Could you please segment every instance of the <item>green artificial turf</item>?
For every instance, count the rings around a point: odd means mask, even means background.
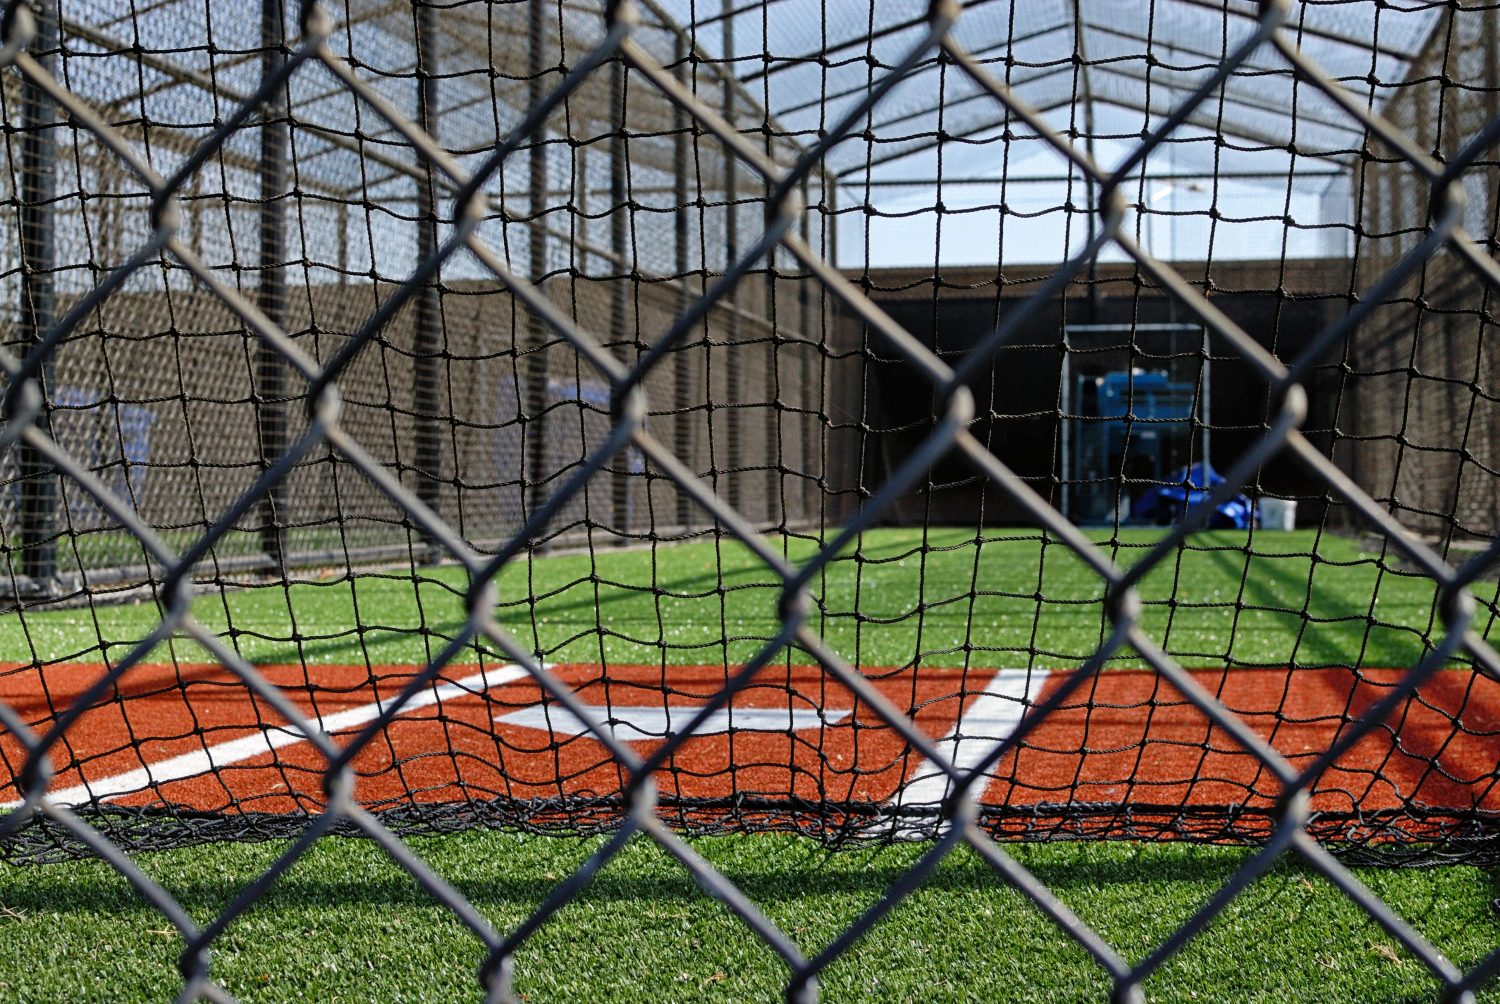
[[[828,566],[812,587],[817,603],[810,625],[847,658],[866,668],[913,665],[1066,667],[1082,661],[1098,646],[1105,625],[1101,583],[1069,550],[1034,531],[873,530]],[[1143,580],[1144,628],[1185,665],[1329,665],[1398,666],[1411,664],[1434,639],[1433,585],[1343,538],[1306,531],[1282,533],[1221,531],[1196,534]],[[716,664],[747,659],[776,633],[779,587],[767,567],[736,541],[710,539],[645,548],[615,549],[517,560],[498,576],[497,619],[526,648],[553,662]],[[464,623],[464,573],[455,567],[329,575],[293,585],[211,591],[197,598],[193,613],[256,662],[419,663],[430,659]],[[105,650],[116,659],[158,622],[157,605],[138,603],[57,610],[34,609],[0,621],[0,661],[97,661]],[[1133,530],[1099,538],[1123,566],[1135,562],[1161,532]],[[783,537],[774,543],[795,563],[814,554],[814,540]],[[175,654],[189,661],[205,657],[193,644],[181,643]],[[1127,650],[1115,664],[1140,665]]]
[[[1096,647],[1103,626],[1101,585],[1065,548],[1030,531],[870,531],[816,581],[813,627],[859,665],[1074,665]],[[1346,539],[1312,533],[1198,533],[1142,583],[1146,629],[1186,665],[1408,665],[1433,638],[1433,586]],[[480,945],[367,842],[327,838],[217,944],[214,971],[244,1001],[476,1001]],[[517,562],[499,576],[497,618],[525,646],[552,661],[715,663],[746,658],[776,631],[777,584],[740,544],[705,540],[651,549],[610,549]],[[516,985],[526,1001],[757,1001],[779,999],[783,966],[657,848],[636,842],[524,949]],[[823,976],[825,1001],[1105,1001],[1103,971],[967,852],[959,854]],[[1415,1001],[1436,999],[1435,982],[1320,876],[1286,865],[1254,886],[1146,985],[1150,1001]],[[132,1002],[171,999],[181,941],[108,867],[91,861],[0,869],[0,1000]],[[256,662],[408,663],[426,660],[463,624],[463,575],[451,567],[205,593],[193,613]],[[1140,960],[1229,878],[1248,852],[1195,846],[1092,843],[1012,846],[1016,855],[1129,959]],[[693,845],[746,892],[808,953],[815,953],[894,882],[923,849],[911,845],[830,853],[803,839],[760,834],[701,839]],[[597,844],[593,841],[470,831],[410,843],[503,931],[513,929]],[[1495,871],[1452,865],[1424,871],[1360,870],[1361,878],[1462,967],[1500,945]],[[0,660],[25,663],[117,658],[157,622],[154,603],[27,611],[0,621]],[[271,861],[281,844],[223,844],[141,855],[140,862],[204,922]],[[1137,561],[1159,534],[1132,530],[1105,541],[1122,565]],[[792,561],[807,561],[813,541],[778,540]],[[176,658],[203,658],[193,644],[174,642]]]
[[[326,838],[215,945],[214,972],[244,1002],[426,1002],[482,999],[474,975],[483,957],[479,942],[367,841]],[[516,990],[530,1002],[772,1001],[787,975],[778,959],[659,848],[638,839],[526,945],[517,959]],[[931,879],[826,971],[821,984],[826,1001],[1011,1002],[1107,1001],[1108,981],[1090,958],[966,849],[948,858]],[[1254,885],[1144,985],[1153,1002],[1394,1002],[1436,1000],[1438,986],[1423,967],[1320,876],[1287,862]],[[178,985],[174,962],[183,942],[101,863],[0,868],[0,998],[17,1001],[168,1001]],[[1130,962],[1142,959],[1229,878],[1248,852],[1183,845],[1055,844],[1010,847],[1010,851]],[[806,954],[814,954],[879,898],[924,849],[909,845],[828,853],[802,838],[762,835],[699,839],[694,848],[741,888]],[[582,862],[596,841],[477,832],[409,842],[502,932],[513,930],[559,880]],[[1360,869],[1358,876],[1460,967],[1471,966],[1500,943],[1495,872],[1454,865],[1427,872]],[[204,924],[283,847],[279,844],[238,844],[142,855],[142,865]]]

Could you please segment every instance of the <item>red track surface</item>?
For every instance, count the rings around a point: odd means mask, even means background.
[[[997,764],[981,802],[1014,807],[1070,801],[1105,805],[1270,806],[1280,790],[1274,777],[1159,677],[1149,672],[1109,671],[1085,686]],[[538,704],[540,687],[528,678],[402,713],[354,762],[360,801],[377,808],[417,801],[610,795],[620,791],[623,777],[600,742],[588,736],[494,721],[498,717]],[[921,765],[897,734],[818,668],[769,668],[732,703],[735,708],[846,709],[837,721],[793,733],[746,731],[689,738],[657,780],[664,797],[721,799],[732,795],[878,803],[890,800]],[[1500,811],[1500,686],[1459,669],[1439,672],[1401,712],[1344,756],[1314,788],[1313,809],[1338,813],[1399,808],[1414,801],[1435,809]],[[54,752],[54,791],[107,778],[247,736],[280,721],[234,677],[216,666],[142,666],[125,674],[112,701],[81,716]],[[1195,670],[1194,677],[1296,765],[1306,765],[1400,677],[1397,671],[1324,669],[1287,670]],[[207,772],[113,797],[119,805],[170,804],[194,810],[280,812],[321,807],[322,760],[305,741]],[[656,707],[700,704],[725,678],[723,667],[560,666],[553,675],[591,705]],[[304,711],[326,716],[392,697],[410,677],[411,667],[275,666],[262,669]],[[991,670],[871,671],[876,686],[933,738],[944,736],[990,680]],[[0,697],[41,731],[103,671],[96,665],[55,665],[0,671]],[[23,759],[16,737],[0,733],[0,802],[18,798],[13,779]],[[454,666],[442,673],[447,682],[473,675],[478,668]],[[1064,679],[1057,673],[1039,695],[1044,701]],[[631,744],[643,754],[656,744],[644,739]]]

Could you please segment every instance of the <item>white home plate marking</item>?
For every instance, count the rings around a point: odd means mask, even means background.
[[[1015,731],[1040,692],[1049,674],[1046,670],[1001,669],[991,679],[982,692],[957,719],[944,737],[936,743],[939,752],[947,757],[962,772],[971,772],[1001,743]],[[949,776],[924,764],[915,770],[913,776],[897,793],[890,806],[941,805],[952,791]],[[897,821],[895,836],[925,835],[920,829]],[[983,781],[969,792],[975,799],[982,795]]]
[[[54,805],[69,808],[145,790],[168,782],[203,775],[215,769],[273,752],[279,748],[306,741],[307,735],[290,724],[267,724],[260,731],[126,772],[47,793],[47,799]],[[454,682],[433,686],[414,695],[398,712],[397,716],[444,701],[467,697],[527,677],[529,672],[519,666],[508,664],[489,669]],[[314,724],[329,735],[350,731],[379,717],[385,706],[385,702],[377,701],[315,719]],[[0,809],[14,809],[25,803],[18,800],[0,804]]]
[[[784,732],[814,729],[836,724],[850,714],[849,709],[814,709],[731,707],[718,709],[709,715],[693,734],[699,736],[737,731]],[[685,729],[700,707],[692,705],[608,706],[585,706],[585,712],[605,729],[615,741],[660,741]],[[554,704],[546,707],[538,705],[495,717],[498,723],[545,731],[567,736],[594,734],[584,721],[562,706]]]

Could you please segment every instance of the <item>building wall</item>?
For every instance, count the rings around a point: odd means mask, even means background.
[[[1064,296],[1045,302],[1017,328],[970,384],[980,408],[975,431],[990,449],[1054,505],[1060,505],[1062,388],[1065,329],[1072,324],[1195,323],[1193,316],[1128,265],[1101,265],[1093,277],[1072,283]],[[1281,358],[1292,359],[1347,301],[1348,263],[1334,260],[1283,265],[1272,262],[1177,263],[1176,267],[1257,342]],[[872,296],[900,323],[954,365],[1008,318],[1051,272],[1042,268],[1007,269],[1003,277],[983,268],[944,269],[940,280],[914,269],[873,272],[867,277]],[[1222,471],[1266,429],[1267,387],[1226,345],[1210,340],[1210,462]],[[865,405],[873,456],[880,458],[865,473],[873,481],[931,429],[917,395],[906,393],[916,379],[906,363],[877,351]],[[896,520],[995,524],[1031,522],[1025,511],[955,458],[938,464],[928,485],[911,495],[897,511]],[[1264,466],[1252,490],[1295,498],[1304,522],[1318,519],[1325,505],[1323,490],[1294,464],[1278,459]],[[1322,448],[1331,448],[1333,409],[1340,373],[1331,363],[1314,371],[1313,412],[1304,428]],[[1148,369],[1164,367],[1144,332],[1138,338],[1138,366]]]
[[[495,284],[469,281],[435,287],[440,323],[437,414],[424,414],[415,394],[415,310],[410,302],[348,365],[337,382],[343,400],[341,427],[414,493],[426,478],[436,480],[439,513],[476,547],[492,550],[520,529],[529,505],[560,487],[606,439],[611,423],[608,383],[555,331],[534,321],[518,300]],[[50,392],[54,436],[168,539],[185,544],[243,495],[266,466],[258,416],[269,407],[286,412],[290,441],[305,431],[306,383],[290,374],[284,401],[263,401],[254,339],[227,306],[205,291],[190,288],[161,294],[117,293],[77,328],[58,352]],[[780,278],[774,291],[763,275],[749,279],[736,308],[716,307],[647,375],[648,430],[754,523],[767,527],[804,528],[839,518],[855,497],[849,389],[860,384],[854,329],[800,279]],[[274,519],[303,563],[341,565],[364,548],[388,556],[422,542],[402,510],[340,455],[321,442],[297,465]],[[591,530],[616,543],[709,529],[713,522],[632,447],[615,457],[550,523],[542,542],[580,544]],[[632,279],[595,280],[563,275],[545,285],[554,302],[622,359],[631,360],[666,334],[685,307],[680,286]],[[351,282],[290,288],[286,326],[304,352],[326,365],[394,287]],[[58,519],[63,571],[140,564],[144,556],[97,503],[66,483]],[[218,549],[223,558],[258,559],[269,512],[257,506]],[[0,474],[0,514],[9,550],[19,549],[17,509],[21,491],[13,459]],[[423,425],[439,433],[440,470],[419,471],[416,442]],[[542,488],[532,493],[528,478],[536,451],[542,451]],[[530,387],[537,353],[547,358],[545,388]]]

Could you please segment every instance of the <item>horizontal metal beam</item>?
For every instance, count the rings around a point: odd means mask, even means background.
[[[1159,44],[1166,48],[1181,51],[1192,56],[1220,63],[1224,57],[1223,53],[1215,54],[1196,47],[1106,26],[1085,20],[1082,25],[1085,29],[1113,35],[1143,44]],[[1014,40],[981,50],[975,54],[997,51],[1010,45],[1019,43],[1071,26],[1065,21]],[[1125,73],[1114,61],[1101,61],[1085,65],[1084,73],[1095,70],[1139,80],[1146,79],[1142,75]],[[1348,45],[1357,45],[1368,51],[1373,50],[1392,57],[1410,61],[1414,56],[1334,35],[1333,39]],[[1229,99],[1237,104],[1272,113],[1285,114],[1286,108],[1253,101],[1240,95],[1234,95]],[[1346,121],[1335,121],[1309,115],[1301,115],[1305,120],[1315,124],[1348,132],[1360,132]],[[937,113],[939,106],[935,103],[923,109],[873,127],[877,130],[887,125]],[[783,114],[790,114],[816,105],[822,101],[820,97],[779,111]],[[1222,13],[1223,9],[1218,3],[1201,2],[1193,5],[1206,7]],[[945,104],[945,108],[974,99],[972,97]],[[1309,30],[1304,33],[1325,36],[1330,33]],[[908,27],[920,23],[922,19],[914,19],[903,27]],[[1060,69],[1069,70],[1073,67],[1071,63]],[[1230,14],[1245,16],[1231,9]],[[1189,2],[1189,0],[1175,0],[1175,2]],[[851,89],[848,93],[855,93],[858,89]],[[839,93],[831,97],[845,96]],[[928,62],[920,65],[932,65]]]
[[[987,98],[993,101],[992,96],[981,90],[967,96],[928,106],[874,124],[870,131],[877,133],[900,124],[936,114],[941,108],[944,112]],[[1270,114],[1286,114],[1286,109],[1266,102],[1260,102],[1236,93],[1225,92],[1223,97],[1226,102]],[[1027,86],[1060,74],[1073,72],[1074,67],[1070,62],[1024,79],[1011,82],[1010,87],[1019,91]],[[1091,67],[1094,72],[1112,75],[1137,83],[1147,82],[1147,75],[1128,72],[1114,63],[1101,62]],[[1361,133],[1346,121],[1336,121],[1309,114],[1299,113],[1298,117],[1315,125],[1350,133]],[[1222,131],[1262,142],[1268,134],[1250,131],[1250,127],[1240,127],[1231,122],[1226,122]],[[1153,77],[1150,82],[1166,88],[1187,92],[1192,88]],[[1101,102],[1122,106],[1122,98],[1107,102],[1100,98]],[[1269,145],[1284,146],[1286,141],[1279,139]],[[847,169],[839,173],[840,178],[849,173]],[[1128,106],[1143,110],[1141,106]]]
[[[1288,107],[1269,101],[1262,101],[1237,92],[1231,92],[1227,86],[1205,100],[1201,107],[1213,107],[1218,101],[1265,113],[1285,117],[1293,125],[1300,121],[1341,132],[1363,135],[1363,129],[1355,120],[1347,119],[1334,120],[1301,111],[1294,112]],[[1192,92],[1198,83],[1181,84],[1164,80],[1159,76],[1152,76],[1151,71],[1135,72],[1127,70],[1118,64],[1109,63],[1096,66],[1094,71],[1136,83],[1171,89],[1187,94]],[[1226,131],[1231,128],[1231,124],[1225,123]]]
[[[696,74],[697,67],[700,63],[712,65],[714,61],[698,46],[693,35],[675,22],[656,0],[638,0],[639,4],[656,17],[660,25],[682,43],[684,51]],[[760,100],[745,87],[743,82],[731,72],[722,69],[718,72],[737,97],[762,111],[765,116],[765,124],[783,136],[792,134],[779,120],[773,110],[761,107]],[[675,70],[675,64],[666,67]]]
[[[960,98],[955,98],[944,101],[941,105],[933,105],[920,110],[906,113],[874,123],[870,127],[870,131],[877,134],[885,130],[907,122],[936,114],[940,109],[945,113],[950,112],[954,109],[983,100],[998,106],[999,102],[987,90],[979,89],[973,93]],[[1013,81],[1009,86],[1016,88],[1025,87],[1056,76],[1073,73],[1074,67],[1069,64],[1052,68],[1024,79]]]
[[[862,45],[867,46],[876,41],[926,24],[930,18],[925,13],[871,32],[849,37],[840,42],[833,43],[811,52],[777,61],[769,66],[737,78],[744,85],[769,76],[773,76],[791,68],[813,62],[822,62],[831,54]],[[972,0],[965,5],[965,13],[1000,1],[998,0]]]
[[[719,13],[695,19],[693,25],[695,29],[699,29],[716,24],[731,18],[736,18],[743,14],[771,7],[785,0],[750,0],[746,3]]]
[[[1058,184],[1070,181],[1081,182],[1085,180],[1082,175],[1056,174],[986,178],[981,177],[873,179],[867,182],[861,182],[859,187],[888,188],[931,187],[939,185],[964,187],[979,186],[1043,184]],[[1271,171],[1177,171],[1161,173],[1151,172],[1148,177],[1154,181],[1193,181],[1206,179],[1240,181],[1267,180],[1281,180],[1291,178],[1327,178],[1343,176],[1345,171],[1320,169],[1305,171],[1299,170],[1292,173]]]
[[[990,62],[992,54],[1010,49],[1015,46],[1055,32],[1068,25],[1063,23],[973,51],[971,55],[980,63]],[[829,101],[868,92],[868,85],[861,84],[832,94],[822,94],[790,107],[778,109],[778,115],[788,115],[825,104]],[[918,62],[908,74],[908,79],[914,78],[920,74],[939,65],[944,60],[942,55]]]
[[[1415,58],[1416,52],[1407,52],[1380,45],[1369,38],[1353,38],[1325,29],[1303,23],[1287,25],[1283,30],[1288,33],[1305,35],[1356,48],[1366,52],[1373,51],[1385,56],[1407,62]],[[1237,9],[1220,0],[1173,0],[1184,5],[1205,9],[1222,16],[1232,16],[1244,20],[1255,21],[1259,18],[1254,12]]]

